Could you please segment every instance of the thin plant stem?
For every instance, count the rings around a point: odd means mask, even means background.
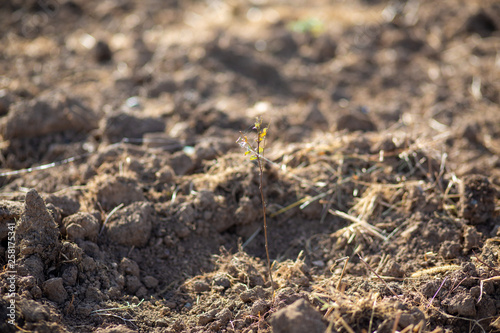
[[[274,283],[272,275],[272,270],[269,252],[267,229],[267,214],[263,186],[263,177],[264,169],[263,165],[264,161],[268,161],[268,159],[264,157],[264,148],[268,127],[262,128],[262,118],[257,116],[254,128],[257,132],[257,137],[255,141],[257,143],[256,148],[253,147],[246,135],[243,134],[238,138],[237,143],[241,146],[246,149],[245,155],[251,155],[249,160],[256,160],[259,168],[259,189],[261,198],[264,230],[265,246],[268,272],[272,290],[272,298],[273,304],[275,295]]]
[[[257,155],[257,161],[259,169],[259,187],[261,198],[263,218],[264,228],[265,247],[267,260],[267,265],[269,277],[271,283],[272,291],[272,298],[274,302],[274,293],[275,295],[274,285],[271,268],[271,264],[270,259],[268,245],[267,222],[266,211],[266,207],[263,189],[263,167],[261,159],[259,155]],[[257,140],[257,152],[260,152],[260,140]]]

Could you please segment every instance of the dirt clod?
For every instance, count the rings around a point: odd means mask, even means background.
[[[76,132],[87,132],[97,127],[98,118],[95,112],[84,104],[77,98],[70,97],[61,92],[56,92],[50,91],[32,100],[19,102],[11,106],[6,121],[1,130],[4,139],[28,138],[45,135],[58,132],[72,130]]]
[[[152,215],[154,211],[151,204],[146,202],[136,202],[116,212],[110,219],[106,227],[108,236],[113,243],[128,246],[135,246],[140,247],[146,245],[149,239],[152,228]]]
[[[57,303],[61,303],[65,301],[67,299],[68,295],[64,287],[62,278],[52,278],[50,279],[45,281],[42,286],[43,292],[47,295],[48,299]]]
[[[44,202],[35,189],[30,189],[26,195],[25,200],[24,212],[22,215],[17,228],[17,236],[20,240],[19,244],[20,254],[23,258],[33,254],[37,254],[45,259],[54,259],[59,243],[59,230],[51,215],[47,210]]]
[[[460,316],[473,317],[476,315],[476,310],[474,298],[470,295],[465,293],[459,293],[449,300],[442,301],[446,305],[450,314],[455,314]]]
[[[96,241],[100,228],[100,224],[93,214],[80,212],[78,213],[64,218],[63,223],[69,240],[86,239]]]
[[[160,118],[137,116],[130,114],[119,113],[106,119],[103,131],[105,135],[110,142],[117,142],[125,138],[142,138],[145,133],[152,132],[163,132],[165,129],[165,125],[164,120]]]
[[[357,110],[341,115],[337,120],[337,124],[336,127],[338,131],[345,130],[352,132],[357,131],[372,131],[376,130],[376,126],[374,122],[370,118],[367,114]]]
[[[108,212],[121,204],[127,205],[134,202],[140,201],[144,201],[145,197],[136,180],[132,178],[124,177],[120,176],[116,177],[110,176],[112,177],[106,176],[102,181],[95,179],[97,184],[93,189],[96,194],[93,195],[95,199],[104,210]]]
[[[304,332],[321,333],[325,331],[326,325],[323,323],[321,314],[311,306],[308,302],[303,299],[300,299],[275,313],[271,318],[271,323],[274,333],[295,333]]]
[[[480,175],[472,175],[464,178],[463,183],[460,190],[461,194],[461,216],[471,224],[476,225],[485,223],[493,216],[495,208],[495,199],[497,194],[495,189],[491,184],[487,177]]]

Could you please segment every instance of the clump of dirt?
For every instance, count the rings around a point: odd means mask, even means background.
[[[0,13],[0,69],[0,133],[3,139],[0,157],[0,281],[0,331],[73,332],[487,332],[500,330],[500,204],[500,95],[498,57],[500,47],[499,6],[493,1],[333,1],[316,0],[308,4],[272,2],[145,1],[61,1],[49,6],[39,1],[2,3]],[[259,115],[269,124],[262,185],[258,167],[235,142],[242,134],[252,138],[252,124]],[[265,196],[274,286],[269,282],[262,228],[261,185]]]

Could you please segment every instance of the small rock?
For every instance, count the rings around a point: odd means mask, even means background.
[[[37,285],[36,285],[32,287],[30,291],[31,294],[34,299],[40,299],[42,296],[42,292],[41,288]]]
[[[322,320],[322,315],[316,310],[306,301],[302,299],[297,300],[297,301],[273,314],[270,320],[273,332],[276,333],[301,333],[305,332],[316,333],[322,333],[326,330],[326,326]]]
[[[44,282],[42,286],[43,291],[46,296],[47,294],[47,298],[52,301],[58,303],[62,303],[67,299],[68,295],[63,285],[63,279],[61,278],[53,278]]]

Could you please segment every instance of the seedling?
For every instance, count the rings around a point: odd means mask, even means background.
[[[289,24],[289,29],[295,32],[306,34],[311,34],[315,37],[318,37],[325,29],[323,21],[317,18],[305,18],[307,19],[298,20],[293,22]]]
[[[253,129],[257,132],[257,136],[255,140],[255,144],[249,140],[247,136],[242,133],[237,142],[242,148],[246,149],[245,156],[250,155],[250,160],[256,160],[259,170],[259,189],[261,198],[264,230],[265,246],[268,272],[272,288],[273,299],[274,297],[274,284],[272,276],[271,265],[268,247],[267,225],[266,212],[266,206],[263,189],[263,170],[264,150],[266,142],[268,127],[263,127],[262,122],[262,117],[257,117]]]

